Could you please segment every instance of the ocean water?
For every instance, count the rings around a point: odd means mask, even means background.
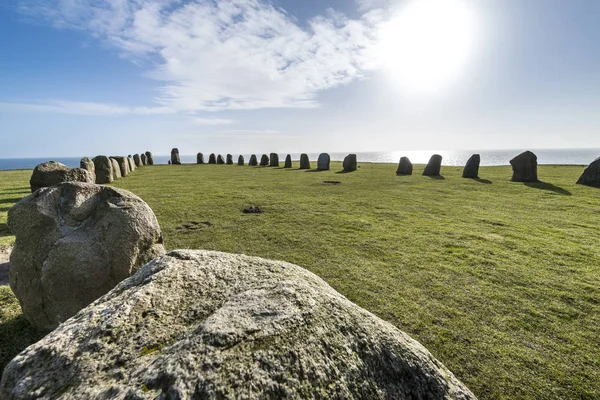
[[[434,150],[420,151],[368,152],[356,152],[358,162],[397,163],[402,156],[406,156],[415,164],[425,164],[433,154],[440,154],[443,158],[442,164],[449,166],[463,166],[470,156],[476,153],[481,155],[481,166],[509,165],[509,160],[524,150],[462,150],[456,151]],[[531,150],[537,155],[539,164],[577,165],[587,165],[600,156],[600,148],[589,148],[587,149],[545,149]],[[71,167],[79,167],[80,157],[48,157],[46,158],[24,158],[0,159],[0,170],[23,169],[32,169],[40,163],[51,160],[59,162]],[[155,164],[167,164],[170,157],[169,155],[154,155]],[[196,155],[180,155],[182,163],[196,163]],[[341,161],[348,153],[330,152],[332,161]],[[310,160],[315,162],[320,153],[308,153]],[[301,153],[291,153],[293,160],[299,160]],[[280,153],[280,162],[283,162],[287,153]],[[243,154],[246,164],[250,158],[250,154]],[[205,152],[204,155],[207,162],[210,152]],[[239,154],[233,154],[235,164]],[[261,153],[255,153],[260,160]]]

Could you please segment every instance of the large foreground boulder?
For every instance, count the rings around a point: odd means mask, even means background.
[[[510,161],[513,171],[512,181],[519,182],[538,182],[537,169],[537,156],[533,152],[529,151],[525,151],[512,159]]]
[[[577,184],[587,185],[586,186],[600,187],[600,158],[598,158],[590,164],[584,171],[578,180]]]
[[[171,151],[171,159],[170,157],[171,164],[178,165],[182,164],[181,163],[180,158],[179,151],[177,148],[173,148]]]
[[[268,156],[265,154],[264,153],[261,157],[260,166],[269,166],[269,156]]]
[[[91,178],[91,183],[96,183],[95,165],[93,161],[93,160],[88,157],[83,157],[80,161],[80,168],[85,169],[89,174]]]
[[[473,154],[468,160],[464,168],[462,176],[464,178],[478,179],[478,173],[481,159],[479,154]]]
[[[318,158],[317,163],[317,169],[320,170],[329,170],[330,168],[330,158],[329,154],[325,153],[321,153]]]
[[[426,166],[422,175],[425,176],[439,176],[441,170],[442,156],[437,154],[433,154],[435,155],[432,155],[427,165]]]
[[[401,157],[396,173],[396,175],[412,175],[413,171],[413,165],[409,159],[408,157]]]
[[[357,158],[356,154],[350,154],[344,158],[343,163],[343,171],[346,172],[352,172],[357,170]]]
[[[112,162],[107,156],[98,155],[93,160],[95,166],[96,178],[96,184],[108,184],[113,182],[114,178]]]
[[[311,169],[310,162],[308,155],[304,153],[302,153],[300,157],[300,169]]]
[[[150,166],[154,165],[154,163],[153,156],[151,152],[147,151],[148,152],[145,152],[146,157],[147,165],[151,165]]]
[[[279,167],[279,155],[276,153],[270,153],[269,158],[269,165],[272,167]]]
[[[249,160],[248,166],[257,166],[258,164],[256,155],[252,154]]]
[[[285,160],[284,164],[284,168],[292,168],[292,159],[290,154],[287,154]]]
[[[154,213],[144,201],[130,192],[106,186],[69,182],[39,191],[25,198],[11,208],[8,213],[8,225],[17,238],[10,259],[10,286],[20,303],[26,318],[37,328],[44,331],[51,330],[106,293],[122,280],[130,276],[150,260],[164,253],[161,231]]]
[[[32,192],[44,187],[50,187],[65,182],[73,181],[82,182],[94,183],[93,177],[89,174],[87,170],[80,168],[71,168],[59,162],[50,161],[37,165],[35,168],[30,179],[30,187]]]
[[[8,400],[36,398],[93,399],[302,399],[306,398],[365,399],[474,399],[473,394],[420,344],[398,329],[349,301],[317,276],[293,264],[240,255],[206,251],[178,250],[153,261],[35,344],[27,348],[7,365],[0,383],[0,398]]]

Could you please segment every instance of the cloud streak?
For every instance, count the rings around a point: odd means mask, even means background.
[[[340,86],[364,77],[365,72],[375,67],[373,51],[378,25],[383,19],[381,11],[371,10],[358,19],[350,19],[339,13],[331,12],[326,16],[316,16],[303,26],[285,12],[261,0],[195,0],[184,2],[176,0],[19,0],[18,8],[21,13],[59,28],[82,30],[117,49],[122,56],[147,67],[145,75],[159,82],[158,94],[154,100],[157,106],[144,109],[109,106],[115,114],[127,110],[131,113],[158,112],[194,113],[201,111],[246,110],[269,108],[310,108],[319,106],[317,96],[319,92]],[[80,106],[102,114],[102,106]],[[55,104],[47,107],[61,108]]]

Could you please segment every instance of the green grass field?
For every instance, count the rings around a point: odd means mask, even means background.
[[[577,166],[539,166],[539,178],[546,183],[526,184],[510,182],[510,167],[485,167],[480,170],[481,181],[460,178],[462,168],[442,167],[443,180],[420,176],[423,166],[415,166],[415,176],[395,177],[395,164],[362,164],[357,172],[346,174],[336,173],[342,164],[332,162],[332,171],[323,172],[220,165],[155,166],[138,169],[129,177],[118,181],[113,185],[134,192],[153,208],[161,225],[168,249],[199,248],[246,254],[288,261],[312,270],[349,299],[417,338],[480,398],[591,399],[600,397],[600,243],[596,232],[600,224],[600,190],[574,184],[584,168]],[[0,289],[0,367],[37,336],[23,318],[9,288]],[[0,243],[7,244],[12,240],[5,226],[7,209],[27,193],[30,171],[0,172]],[[243,207],[260,206],[263,214],[243,214]],[[338,185],[323,185],[321,181],[340,181]]]

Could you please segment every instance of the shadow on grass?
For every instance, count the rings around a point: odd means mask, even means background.
[[[473,178],[468,178],[470,179],[477,182],[484,184],[492,184],[492,181],[488,180],[489,179]]]
[[[569,196],[573,195],[572,194],[572,193],[562,188],[546,182],[539,181],[537,182],[524,182],[524,186],[525,185],[532,188],[549,191],[562,195]]]
[[[14,204],[22,200],[24,198],[22,197],[13,197],[15,198],[10,198],[0,199],[0,204]]]
[[[5,193],[19,193],[21,192],[26,193],[30,193],[30,187],[17,187],[19,188],[15,188],[5,189],[0,191],[0,194]]]
[[[356,171],[348,171],[342,170],[335,173],[338,174],[346,174],[351,173]]]
[[[13,235],[6,223],[0,223],[0,237],[4,237],[11,236]]]
[[[13,319],[0,323],[0,371],[2,371],[8,362],[30,345],[40,340],[45,335],[39,332],[21,315]]]
[[[305,170],[305,172],[313,173],[318,172],[324,172],[328,170],[313,169],[309,169],[311,170]]]
[[[433,175],[435,176],[429,175],[423,175],[431,179],[438,180],[445,180],[446,178],[444,176],[440,175]]]

